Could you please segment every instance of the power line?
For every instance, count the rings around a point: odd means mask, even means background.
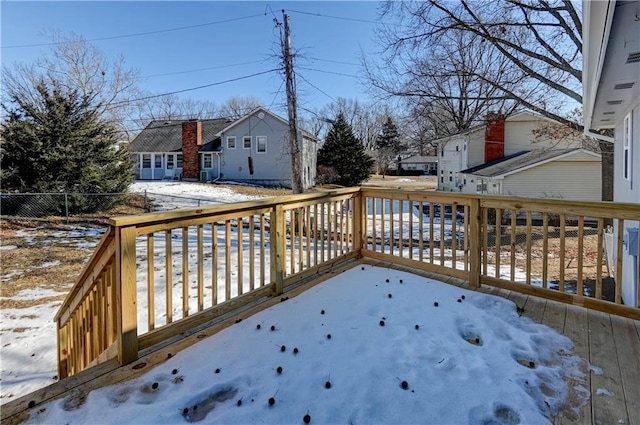
[[[351,62],[341,61],[325,59],[314,57],[309,57],[309,59],[318,61],[325,62],[350,65],[356,66],[360,66],[360,64]]]
[[[375,21],[355,18],[343,17],[332,15],[327,15],[318,13],[310,12],[299,11],[295,10],[287,9],[289,12],[307,15],[318,17],[334,19],[350,21],[366,23],[378,24],[391,25],[391,24],[380,21]]]
[[[337,103],[336,99],[322,90],[306,79],[302,74],[298,73],[297,75],[314,88],[332,100],[332,101]]]
[[[203,85],[180,90],[153,95],[143,97],[135,99],[125,100],[117,102],[113,102],[110,106],[114,106],[123,104],[132,103],[138,101],[151,99],[170,95],[175,94],[187,92],[210,87],[214,86],[246,79],[276,71],[280,71],[282,68],[274,68],[272,69],[235,78]]]
[[[204,68],[182,71],[170,72],[169,73],[155,74],[142,77],[144,78],[151,78],[155,77],[175,75],[182,74],[197,72],[208,70],[219,69],[237,66],[252,64],[263,62],[262,60],[256,60],[252,61],[238,63]]]
[[[303,67],[301,66],[300,68],[305,70],[318,72],[335,75],[350,77],[355,78],[360,78],[359,76],[352,74],[340,73],[331,71],[321,70],[322,69]]]
[[[196,28],[232,22],[263,16],[265,15],[261,13],[260,14],[256,14],[205,23],[187,26],[144,32],[95,38],[85,40],[90,42],[116,39],[150,35]],[[61,44],[72,43],[74,41],[63,41],[59,42],[42,43],[19,45],[1,46],[2,49],[19,48],[47,46]]]

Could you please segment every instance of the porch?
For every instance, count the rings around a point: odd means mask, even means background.
[[[580,423],[607,423],[613,418],[625,419],[625,423],[640,423],[640,370],[640,309],[623,304],[622,275],[629,263],[625,261],[624,229],[640,217],[640,206],[446,194],[430,192],[356,188],[229,205],[113,219],[110,228],[56,317],[59,331],[59,371],[62,381],[3,406],[3,422],[12,422],[40,404],[75,390],[86,391],[133,377],[166,360],[168,356],[252,314],[302,292],[316,284],[362,262],[398,268],[511,299],[533,320],[550,326],[574,340],[574,352],[603,369],[603,375],[590,375],[591,402],[585,407]],[[605,260],[605,220],[616,219],[612,247],[617,259],[610,271]],[[607,387],[614,396],[596,397],[597,389]]]

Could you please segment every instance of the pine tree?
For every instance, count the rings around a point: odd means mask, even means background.
[[[366,153],[363,145],[355,136],[351,127],[346,121],[343,114],[339,113],[326,137],[324,145],[319,149],[317,161],[318,167],[323,166],[335,170],[338,176],[336,183],[346,186],[357,186],[369,178],[374,160]]]
[[[115,129],[110,125],[102,121],[96,108],[91,106],[86,97],[81,98],[77,91],[66,91],[57,84],[41,82],[36,88],[38,97],[30,99],[16,96],[11,99],[12,110],[3,104],[3,109],[8,112],[8,119],[2,126],[2,137],[0,159],[2,163],[1,191],[38,192],[111,193],[121,193],[126,191],[133,178],[132,168],[126,151],[115,149],[116,142]],[[96,210],[98,205],[104,205],[103,200],[96,202],[94,197],[79,196],[74,198],[72,208],[79,212]]]
[[[384,175],[387,171],[392,160],[405,149],[405,147],[400,138],[397,127],[390,116],[388,116],[386,121],[383,125],[381,133],[378,136],[376,140],[376,152],[379,171]]]

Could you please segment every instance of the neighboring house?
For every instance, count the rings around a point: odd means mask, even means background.
[[[264,108],[260,107],[238,120],[224,118],[199,120],[153,121],[131,142],[130,149],[137,177],[144,180],[177,179],[208,182],[222,180],[244,182],[273,186],[291,187],[291,168],[288,138],[288,122]],[[299,131],[299,141],[301,148],[301,169],[304,189],[311,187],[315,184],[317,148],[317,138],[303,131]]]
[[[640,203],[640,1],[611,1],[607,2],[585,1],[583,5],[584,40],[583,55],[583,101],[585,134],[614,143],[614,202]],[[623,262],[622,296],[624,303],[633,306],[638,307],[638,275],[640,267],[637,248],[638,221],[624,220],[624,241]],[[594,134],[590,130],[613,129],[614,137],[610,138]],[[618,225],[616,220],[614,224],[614,240],[618,240]],[[614,265],[619,260],[614,249]]]
[[[583,200],[601,200],[601,156],[582,148],[582,137],[578,134],[558,139],[537,136],[535,132],[543,126],[559,125],[556,122],[529,111],[521,111],[506,118],[501,114],[488,114],[484,124],[455,135],[449,136],[435,141],[438,145],[438,190],[468,193],[481,193],[533,197],[544,197]]]
[[[584,149],[576,148],[574,149],[537,149],[519,152],[460,172],[461,185],[459,190],[464,193],[481,193],[501,195],[543,198],[574,199],[597,201],[601,200],[601,155]]]
[[[400,160],[400,164],[402,169],[411,171],[416,170],[420,170],[427,174],[431,174],[435,175],[437,173],[438,157],[436,156],[425,156],[416,155]]]

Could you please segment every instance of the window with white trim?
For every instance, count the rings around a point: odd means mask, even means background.
[[[179,169],[183,168],[183,154],[179,153],[177,154],[176,163],[176,168],[180,168]]]
[[[145,154],[142,154],[142,168],[149,169],[151,168],[151,154],[147,154],[149,153]]]
[[[632,139],[632,113],[630,113],[624,118],[623,131],[623,153],[622,158],[623,164],[622,168],[623,174],[624,179],[631,181],[632,173],[631,143]]]
[[[227,136],[227,149],[235,149],[236,147],[236,137],[234,136]]]
[[[173,169],[175,166],[175,154],[167,154],[166,168],[169,169]]]
[[[265,136],[257,136],[256,139],[256,152],[259,153],[266,153],[267,149],[267,137]]]
[[[250,136],[244,136],[243,139],[243,148],[246,149],[251,149],[252,139],[252,137]]]
[[[213,160],[213,154],[211,153],[204,153],[203,156],[203,163],[202,168],[212,168]]]
[[[160,154],[155,154],[154,157],[154,168],[158,169],[162,168],[162,155]]]

